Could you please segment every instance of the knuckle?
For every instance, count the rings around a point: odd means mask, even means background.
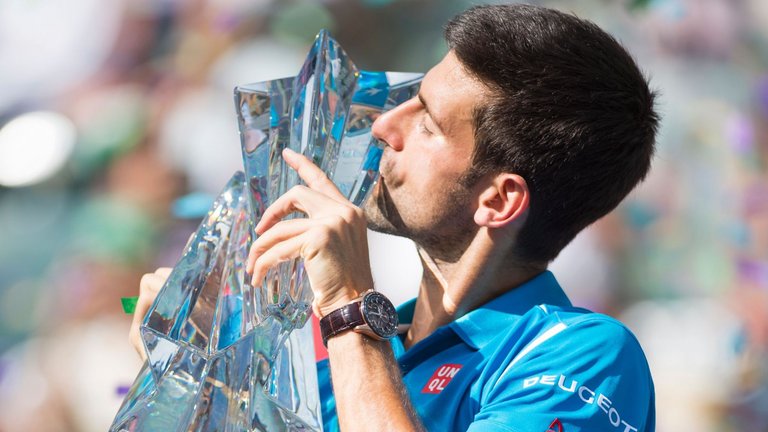
[[[341,215],[341,217],[347,222],[352,222],[356,219],[357,215],[354,209],[350,207],[346,207],[342,210]]]
[[[145,293],[149,290],[150,280],[152,276],[151,272],[143,275],[140,281],[140,285],[139,288],[140,294],[144,294]]]
[[[163,277],[167,277],[170,274],[173,269],[169,267],[160,267],[156,269],[154,273]]]
[[[267,251],[267,253],[260,255],[255,261],[254,265],[254,269],[262,270],[264,268],[265,264],[269,257]],[[253,272],[256,273],[256,271]]]
[[[324,245],[329,243],[333,237],[334,230],[331,226],[324,224],[320,225],[315,229],[311,238],[313,239],[316,244]]]
[[[346,215],[335,215],[333,218],[333,227],[337,229],[341,229],[342,228],[349,223],[349,215],[344,214]]]
[[[139,293],[140,296],[148,296],[152,297],[156,296],[160,289],[164,281],[165,280],[158,280],[158,275],[152,273],[148,273],[143,276],[140,282]]]
[[[264,236],[261,236],[253,242],[250,247],[249,254],[251,258],[255,256],[259,251],[259,242],[262,238]]]
[[[272,259],[271,252],[267,251],[256,259],[254,266],[254,274],[260,274],[264,271],[268,269],[269,263]]]
[[[328,178],[322,171],[316,170],[310,177],[310,179],[312,183],[318,183],[325,182]]]

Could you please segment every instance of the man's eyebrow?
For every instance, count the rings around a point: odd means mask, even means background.
[[[444,134],[448,132],[448,130],[447,129],[443,127],[442,122],[438,120],[438,118],[430,112],[429,107],[426,101],[420,92],[417,95],[420,102],[424,107],[427,114],[431,117],[433,121],[437,126]]]

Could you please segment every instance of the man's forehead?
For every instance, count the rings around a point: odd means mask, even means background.
[[[485,87],[472,75],[463,66],[453,52],[449,51],[444,58],[427,73],[422,83],[420,94],[429,107],[430,113],[433,118],[449,129],[456,129],[466,123],[471,126],[473,112],[478,103],[484,98],[486,91]],[[444,131],[446,135],[450,131]]]

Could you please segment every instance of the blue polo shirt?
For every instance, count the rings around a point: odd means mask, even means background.
[[[572,306],[553,275],[547,271],[531,280],[444,326],[405,351],[401,338],[392,339],[393,350],[413,405],[428,431],[492,431],[533,432],[620,431],[655,431],[654,388],[647,361],[634,335],[621,323],[610,317]],[[317,363],[324,431],[339,431],[327,359]],[[415,299],[397,309],[402,323],[411,323]]]

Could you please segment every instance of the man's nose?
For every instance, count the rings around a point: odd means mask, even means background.
[[[403,150],[404,138],[404,116],[402,115],[405,108],[406,102],[380,115],[373,123],[371,130],[373,137],[386,144],[394,150],[399,151]]]

